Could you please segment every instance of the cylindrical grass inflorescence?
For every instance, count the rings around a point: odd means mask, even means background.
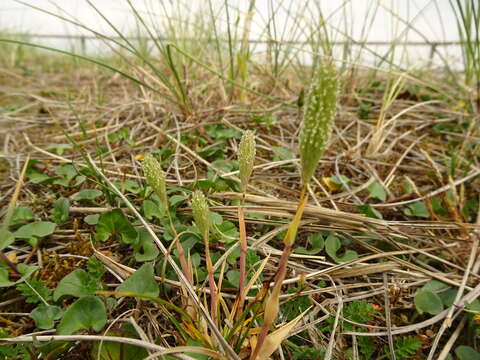
[[[204,195],[201,191],[198,190],[193,193],[192,198],[192,206],[191,204],[193,218],[201,234],[204,238],[208,239],[209,235],[210,222],[209,209],[207,201]]]
[[[143,164],[143,171],[145,175],[147,184],[151,187],[159,198],[161,202],[165,209],[168,209],[168,200],[166,190],[166,180],[165,175],[162,169],[160,164],[153,155],[149,154],[145,156]]]
[[[304,108],[304,113],[302,127],[300,135],[300,147],[301,169],[302,182],[305,186],[310,182],[311,178],[315,171],[319,160],[326,148],[330,137],[336,109],[338,85],[338,76],[332,63],[326,63],[317,67],[306,101]]]
[[[252,173],[255,160],[256,149],[255,148],[255,139],[253,131],[249,130],[244,132],[239,145],[238,155],[239,163],[239,175],[241,182],[242,190],[244,193],[246,192],[249,180]]]

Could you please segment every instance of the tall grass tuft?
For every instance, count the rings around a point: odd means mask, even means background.
[[[478,0],[450,0],[450,4],[456,17],[458,31],[460,39],[462,43],[462,52],[464,64],[465,82],[467,86],[476,88],[476,111],[480,110],[480,5]]]
[[[171,229],[175,235],[175,244],[179,257],[182,269],[183,272],[191,284],[193,285],[193,276],[185,256],[184,250],[177,233],[169,210],[167,193],[166,188],[166,177],[160,164],[153,155],[149,154],[145,156],[143,164],[143,171],[145,175],[147,184],[151,187],[160,200],[163,210],[167,214],[170,224]]]

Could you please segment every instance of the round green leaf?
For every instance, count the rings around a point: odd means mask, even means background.
[[[93,294],[97,287],[95,281],[92,281],[91,277],[85,271],[81,269],[77,269],[67,275],[60,281],[55,290],[54,295],[54,300],[57,301],[61,296],[66,295],[70,295],[80,297],[87,295]]]
[[[436,315],[443,311],[443,305],[442,301],[439,296],[431,291],[427,290],[421,290],[415,295],[414,302],[417,310],[420,314],[424,313],[428,313],[434,315]]]
[[[8,287],[14,285],[15,283],[9,280],[9,273],[7,269],[0,268],[0,288],[3,287]]]
[[[28,224],[24,225],[17,230],[14,234],[14,237],[17,238],[29,239],[33,237],[37,238],[41,238],[47,236],[51,234],[55,231],[56,224],[52,222],[41,221],[37,221],[39,222],[35,222]]]
[[[233,286],[238,287],[240,282],[240,272],[237,270],[229,270],[226,275],[227,277],[227,279]]]
[[[423,201],[417,201],[407,205],[407,206],[406,210],[405,208],[404,210],[405,215],[412,217],[417,217],[428,218],[430,217],[430,213],[428,209]]]
[[[463,346],[460,346],[455,349],[455,353],[459,359],[460,360],[480,360],[480,352],[477,351],[471,347],[462,345]]]
[[[61,307],[42,304],[37,307],[30,313],[30,317],[34,320],[37,328],[44,329],[51,329],[54,325],[54,321],[60,319],[62,316],[62,312]]]
[[[96,239],[100,241],[105,241],[113,234],[120,235],[123,242],[130,244],[135,243],[137,239],[137,232],[120,209],[114,209],[114,210],[101,214],[99,218],[98,222],[96,226]]]
[[[34,219],[34,214],[32,210],[28,207],[24,206],[20,206],[16,208],[15,207],[10,223],[11,226],[17,226],[24,223],[29,221],[30,220]]]
[[[307,239],[312,248],[311,250],[307,250],[305,247],[297,247],[294,251],[295,253],[313,255],[318,253],[324,248],[325,244],[324,238],[323,237],[321,233],[320,232],[309,236]]]
[[[14,237],[12,233],[8,231],[7,231],[0,233],[0,250],[2,250],[14,242]]]
[[[341,244],[340,240],[335,236],[331,234],[328,237],[325,242],[325,249],[327,253],[331,258],[337,262],[346,262],[354,260],[359,256],[355,251],[351,250],[346,250],[342,257],[337,256],[337,251],[341,248]]]
[[[165,213],[165,209],[163,209],[161,205],[157,204],[155,201],[151,200],[146,200],[144,201],[143,202],[143,210],[145,217],[149,220],[151,220],[156,217],[156,218],[161,219],[163,218]]]
[[[63,317],[57,329],[58,334],[63,335],[69,335],[81,329],[92,329],[97,332],[103,329],[107,321],[107,316],[105,307],[102,301],[98,298],[94,296],[87,296],[79,299],[68,308]]]
[[[387,196],[386,192],[382,185],[378,182],[376,181],[371,184],[367,188],[369,192],[369,198],[375,198],[379,200],[384,201],[386,200]]]
[[[138,240],[136,244],[134,244],[135,256],[135,261],[142,262],[154,260],[158,256],[159,252],[157,247],[154,243],[153,237],[150,234],[145,228],[137,228],[138,236]]]
[[[96,225],[98,222],[100,215],[101,214],[92,214],[84,217],[84,221],[89,225]]]
[[[444,291],[448,289],[448,287],[450,286],[445,283],[435,279],[433,279],[425,284],[422,288],[422,290],[425,290],[435,292]]]
[[[90,201],[94,200],[99,197],[103,194],[101,190],[95,189],[85,189],[78,192],[72,196],[72,199],[78,201],[86,200]]]
[[[56,200],[53,205],[52,214],[51,212],[51,217],[54,222],[58,224],[61,224],[67,221],[69,216],[70,207],[70,203],[68,199],[61,197]]]
[[[117,287],[116,291],[121,292],[125,292],[138,294],[146,296],[155,297],[159,296],[159,288],[158,284],[154,278],[154,271],[152,263],[148,263],[143,265],[121,284]]]

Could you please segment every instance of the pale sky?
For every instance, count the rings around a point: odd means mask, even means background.
[[[345,39],[342,34],[348,34],[357,40],[378,41],[425,41],[449,41],[458,39],[456,24],[449,0],[257,0],[252,23],[252,33],[250,38],[266,37],[264,30],[275,12],[275,27],[270,21],[271,29],[276,29],[277,40],[304,40],[304,33],[309,33],[309,27],[316,27],[320,18],[320,11],[328,20],[333,40],[341,41]],[[86,30],[67,23],[55,17],[32,8],[15,0],[0,0],[0,29],[31,34],[89,34]],[[113,30],[95,12],[86,0],[23,0],[24,2],[55,13],[74,18],[81,24],[106,34],[114,34]],[[196,8],[202,7],[204,11],[208,11],[208,0],[131,0],[136,9],[143,14],[148,22],[157,26],[168,17],[174,19],[179,12],[182,17],[194,13]],[[126,34],[135,34],[137,26],[128,4],[127,0],[90,0],[112,22]],[[229,0],[231,23],[235,21],[239,13],[246,14],[249,0]],[[217,24],[227,24],[223,0],[211,0],[213,10],[218,18]],[[409,48],[408,52],[410,61],[416,56],[420,58],[428,56],[428,47],[423,48]],[[48,45],[64,47],[69,45],[64,42],[48,40]]]

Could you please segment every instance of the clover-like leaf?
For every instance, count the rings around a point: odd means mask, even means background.
[[[137,228],[138,237],[138,241],[134,244],[135,256],[135,260],[138,262],[142,262],[154,260],[159,254],[159,250],[154,243],[154,240],[146,228]]]
[[[117,287],[116,292],[124,292],[138,294],[146,296],[155,297],[159,296],[159,287],[157,283],[154,278],[154,271],[152,263],[147,263],[143,265],[121,284]]]
[[[237,241],[239,237],[239,233],[236,225],[233,223],[229,221],[223,221],[217,226],[215,226],[215,230],[219,233],[222,242],[231,243]]]
[[[339,238],[332,234],[328,236],[325,242],[325,248],[327,253],[334,261],[339,262],[346,262],[354,260],[358,258],[358,254],[352,250],[346,250],[342,257],[337,256],[337,252],[342,246]]]
[[[183,195],[174,195],[170,197],[168,201],[169,202],[169,206],[175,208],[185,201],[185,200],[189,198]]]
[[[89,225],[95,225],[97,224],[99,220],[100,214],[91,214],[84,217],[85,224],[86,222]]]
[[[142,187],[136,182],[128,179],[123,182],[114,182],[114,185],[119,189],[125,190],[133,194],[138,194],[142,191]]]
[[[92,201],[96,199],[101,196],[103,192],[97,189],[84,189],[72,195],[72,199],[78,201]]]
[[[415,295],[414,300],[415,305],[417,310],[420,314],[427,313],[434,315],[436,315],[443,311],[443,303],[439,296],[433,292],[428,290],[421,290]]]
[[[37,184],[44,184],[51,183],[53,179],[46,172],[46,166],[38,161],[32,160],[29,163],[29,167],[26,173],[26,175],[30,180],[32,183]]]
[[[42,221],[38,221],[24,225],[17,230],[14,234],[15,239],[16,238],[29,239],[33,237],[38,238],[42,238],[47,236],[51,234],[55,231],[56,225],[55,223],[51,222]]]
[[[459,346],[455,349],[455,353],[459,360],[479,360],[480,358],[480,352],[477,351],[470,346],[462,345],[460,346]]]
[[[385,201],[387,197],[387,194],[384,188],[379,182],[376,181],[374,182],[368,186],[367,190],[369,191],[369,198],[373,198],[377,199],[381,201]]]
[[[428,218],[430,217],[430,213],[428,209],[423,201],[417,201],[407,205],[407,207],[404,211],[405,215],[412,217],[417,217]]]
[[[24,206],[18,206],[20,207],[16,207],[11,218],[10,222],[10,226],[13,226],[18,227],[16,226],[22,225],[29,221],[34,219],[34,214],[30,207]]]
[[[295,158],[294,153],[289,149],[281,147],[275,146],[272,147],[272,148],[274,152],[273,159],[273,161],[279,161],[290,160]]]
[[[69,164],[65,164],[55,168],[54,171],[59,177],[60,178],[55,179],[53,183],[59,185],[66,187],[68,187],[72,179],[78,174],[77,170],[73,165]]]
[[[67,275],[60,281],[55,290],[53,298],[56,302],[61,296],[68,295],[80,297],[93,294],[97,288],[96,282],[92,280],[91,276],[81,269],[77,269]]]
[[[143,201],[143,212],[145,216],[148,220],[151,220],[155,218],[159,219],[163,218],[165,214],[165,210],[161,205],[156,203],[155,201],[147,199],[148,200]]]
[[[226,274],[227,279],[233,286],[238,287],[240,282],[240,272],[237,270],[229,270]]]
[[[58,155],[62,155],[63,154],[65,150],[69,150],[73,148],[73,145],[69,144],[54,144],[47,147],[48,150],[55,150],[55,151]]]
[[[114,235],[120,236],[122,241],[129,244],[135,243],[137,239],[137,233],[135,229],[131,224],[127,218],[120,209],[114,209],[114,210],[101,214],[99,218],[98,222],[96,226],[96,234],[95,236],[98,241],[105,241]]]
[[[53,328],[55,320],[59,320],[63,314],[61,308],[55,305],[51,305],[41,304],[34,309],[29,315],[35,322],[36,327],[42,329],[49,329]]]
[[[429,281],[424,285],[423,284],[422,290],[425,290],[435,292],[439,292],[447,290],[449,287],[449,285],[441,281],[434,279]]]
[[[81,329],[92,329],[97,332],[103,329],[107,321],[107,313],[103,302],[97,297],[89,295],[81,298],[71,305],[66,311],[57,329],[58,334],[63,335],[69,335]]]
[[[321,233],[315,233],[317,234],[310,235],[307,239],[308,243],[312,246],[310,250],[308,250],[304,247],[298,247],[295,249],[295,253],[302,254],[314,255],[321,251],[324,247],[325,246],[325,242],[323,237]]]
[[[363,204],[361,205],[356,205],[358,211],[368,217],[374,218],[381,219],[383,218],[382,214],[377,210],[371,206],[367,204]]]
[[[3,231],[5,232],[0,233],[0,250],[2,250],[14,242],[14,237],[12,233],[8,231]]]
[[[9,273],[7,269],[0,268],[0,287],[7,287],[11,286],[15,284],[15,282],[9,280]]]
[[[68,199],[62,197],[60,198],[59,198],[54,202],[52,211],[51,216],[52,220],[57,224],[61,224],[67,221],[69,216],[70,207],[70,203]]]

